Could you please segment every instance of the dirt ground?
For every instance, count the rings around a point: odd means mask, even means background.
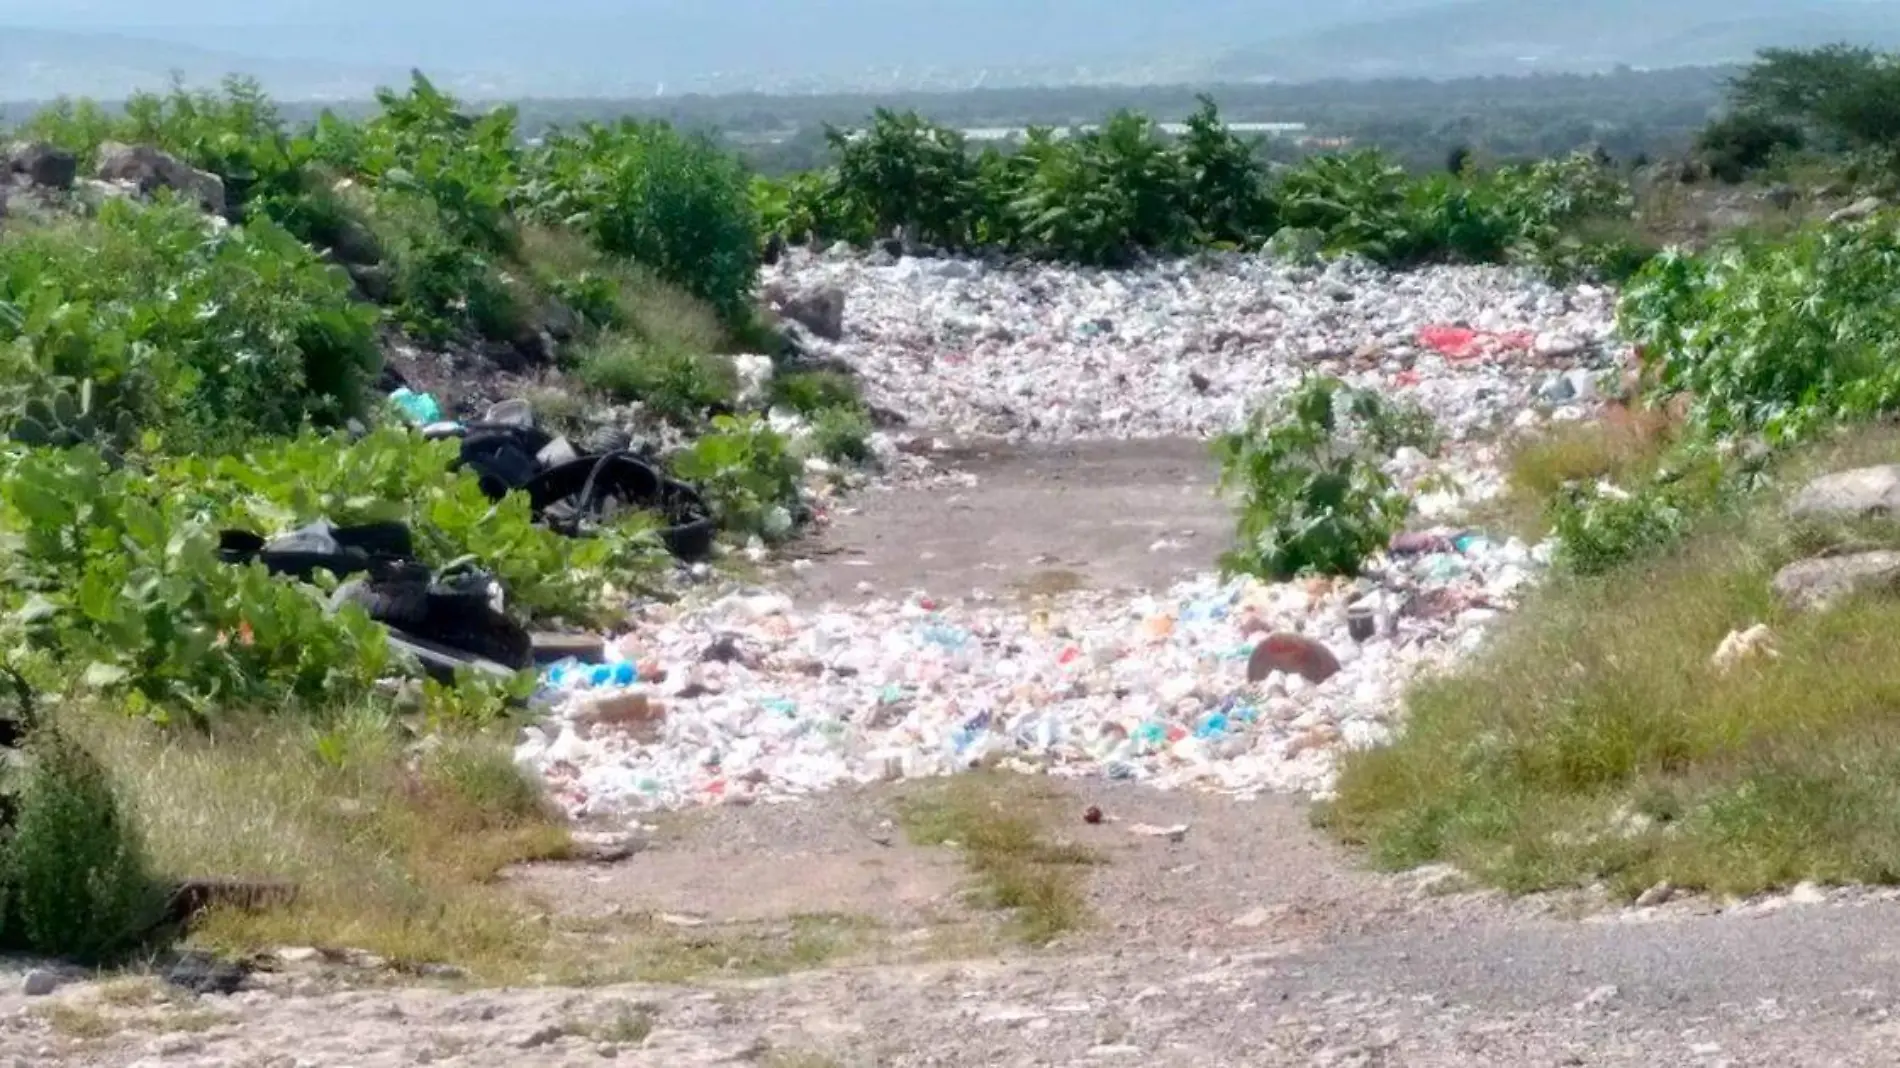
[[[963,446],[933,457],[936,463],[971,480],[969,484],[907,485],[857,496],[825,532],[797,550],[814,560],[811,570],[790,575],[788,588],[807,603],[850,603],[867,595],[898,596],[919,588],[940,596],[960,597],[979,589],[999,596],[1015,592],[1059,593],[1068,588],[1155,589],[1213,564],[1233,533],[1230,507],[1215,494],[1217,469],[1205,441],[1173,439],[1074,446]]]

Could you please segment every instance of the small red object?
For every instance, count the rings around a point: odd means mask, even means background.
[[[1096,806],[1090,806],[1085,811],[1083,816],[1085,823],[1093,825],[1102,823],[1103,818],[1103,814],[1100,808]]]

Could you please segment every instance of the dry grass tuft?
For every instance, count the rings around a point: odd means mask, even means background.
[[[1012,912],[1019,938],[1031,944],[1044,944],[1085,925],[1090,919],[1081,876],[1098,858],[1077,845],[1051,842],[1044,835],[1043,826],[1054,818],[1053,804],[1059,796],[1037,779],[1003,773],[987,772],[957,775],[929,785],[901,800],[898,819],[912,842],[921,845],[953,845],[960,849],[986,906]]]

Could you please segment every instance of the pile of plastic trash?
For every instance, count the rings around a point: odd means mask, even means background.
[[[1552,371],[1610,367],[1621,349],[1611,344],[1615,293],[1599,287],[1556,288],[1519,269],[1483,266],[1440,266],[1396,274],[1349,260],[1314,269],[1256,256],[1218,256],[1114,272],[1048,266],[1008,269],[957,259],[883,259],[793,251],[769,272],[769,284],[790,293],[834,290],[843,296],[842,338],[806,340],[816,356],[848,363],[863,377],[869,399],[938,434],[1003,436],[1031,440],[1203,436],[1230,428],[1266,397],[1291,387],[1308,371],[1325,370],[1359,385],[1405,392],[1433,413],[1453,438],[1480,431],[1504,408],[1529,404]]]
[[[1270,584],[1203,577],[1134,602],[1081,593],[1039,610],[982,601],[943,606],[923,597],[806,614],[771,592],[737,593],[699,610],[651,607],[612,646],[609,664],[555,664],[543,678],[552,716],[528,731],[517,758],[542,776],[555,798],[576,814],[788,799],[840,785],[945,774],[995,759],[1060,775],[1135,779],[1166,788],[1194,786],[1238,794],[1327,789],[1338,748],[1385,739],[1403,686],[1423,668],[1469,650],[1543,562],[1535,549],[1448,529],[1406,537],[1378,570],[1361,580]],[[1293,633],[1326,646],[1339,671],[1319,682],[1286,670],[1249,682],[1248,661],[1261,638]],[[1353,604],[1370,611],[1372,634],[1354,637],[1347,617]]]
[[[1503,268],[1438,268],[1395,275],[1344,262],[1319,270],[1241,256],[1110,273],[1038,266],[1014,272],[957,260],[895,260],[792,253],[774,269],[780,286],[837,286],[845,303],[841,340],[808,344],[860,371],[872,400],[898,410],[926,435],[998,434],[1036,440],[1204,435],[1226,429],[1312,369],[1409,397],[1433,413],[1454,444],[1437,460],[1403,449],[1390,467],[1415,496],[1416,524],[1357,580],[1268,583],[1201,576],[1149,597],[1076,592],[1037,605],[975,598],[950,605],[924,595],[804,612],[773,591],[746,590],[697,607],[648,606],[610,644],[608,664],[555,664],[542,680],[548,718],[526,732],[516,754],[574,814],[787,800],[843,785],[944,774],[986,763],[1237,794],[1329,791],[1340,750],[1388,738],[1405,687],[1421,673],[1470,652],[1546,561],[1549,551],[1453,526],[1461,504],[1498,490],[1496,430],[1584,414],[1597,399],[1596,380],[1625,354],[1610,342],[1613,293],[1587,286],[1562,291]],[[1248,670],[1262,646],[1309,646],[1330,672]]]

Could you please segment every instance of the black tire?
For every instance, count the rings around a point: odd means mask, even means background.
[[[526,670],[534,665],[532,638],[527,630],[485,605],[479,613],[439,603],[431,603],[425,619],[414,625],[401,629],[420,638],[492,661],[514,670]]]
[[[331,600],[334,607],[348,602],[360,605],[371,619],[390,627],[407,627],[424,623],[429,617],[429,583],[427,571],[418,565],[407,565],[396,571],[378,576],[359,577],[341,585]]]
[[[712,551],[717,531],[717,523],[709,518],[690,523],[663,528],[660,534],[661,540],[671,555],[680,560],[690,563],[705,559]]]
[[[219,557],[224,563],[245,564],[256,558],[265,546],[265,538],[253,532],[237,530],[224,530],[219,533]]]
[[[404,559],[413,558],[415,553],[412,535],[406,524],[396,521],[385,521],[338,528],[333,531],[333,537],[342,547],[359,550],[371,556]]]
[[[632,445],[632,436],[622,429],[615,427],[602,427],[589,432],[580,444],[583,455],[597,455],[627,451]]]

